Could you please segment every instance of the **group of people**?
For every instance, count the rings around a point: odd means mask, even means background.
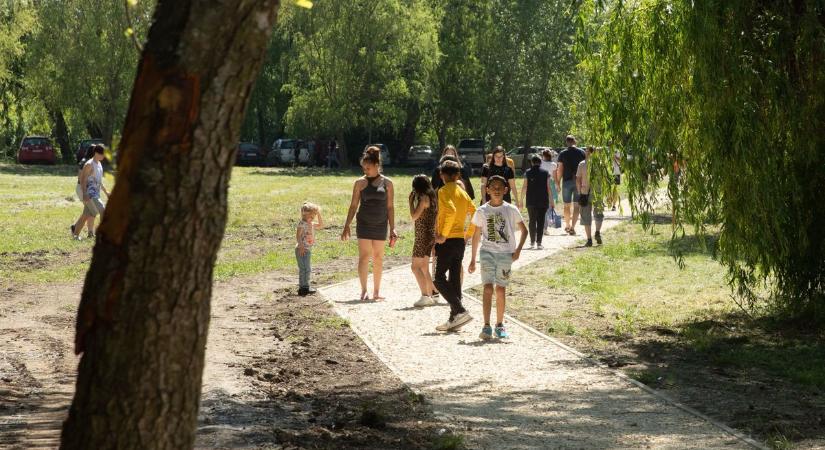
[[[70,226],[72,238],[81,241],[84,225],[87,230],[87,238],[95,238],[95,220],[98,215],[102,217],[105,207],[101,199],[101,191],[108,197],[109,193],[103,183],[103,169],[101,161],[105,158],[105,147],[100,144],[93,144],[89,148],[79,164],[76,188],[76,195],[83,205],[83,210],[75,223]]]
[[[568,147],[556,157],[549,151],[531,157],[531,166],[525,173],[520,196],[515,181],[515,170],[503,147],[496,147],[482,170],[480,182],[480,207],[476,207],[471,168],[462,162],[454,146],[446,146],[431,177],[422,174],[414,177],[408,198],[409,214],[415,226],[411,268],[421,294],[413,306],[420,307],[435,305],[439,296],[448,302],[451,311],[447,320],[435,328],[439,331],[455,331],[472,320],[462,302],[463,259],[467,242],[471,242],[469,273],[480,270],[483,287],[483,326],[479,337],[483,340],[509,337],[503,322],[507,286],[512,273],[512,262],[517,261],[529,235],[531,249],[542,249],[542,238],[547,232],[547,218],[554,218],[557,195],[561,192],[564,208],[565,231],[574,236],[579,214],[587,236],[586,246],[592,246],[591,223],[595,217],[596,230],[593,236],[600,245],[603,207],[593,205],[587,163],[595,148],[579,149],[574,136],[567,136]],[[359,160],[364,175],[354,182],[351,200],[341,235],[343,242],[351,238],[351,225],[354,218],[359,251],[358,270],[362,300],[384,301],[380,291],[384,251],[387,238],[392,248],[399,236],[395,228],[394,187],[392,180],[382,174],[380,148],[370,145]],[[315,230],[323,225],[319,205],[305,202],[301,209],[302,217],[297,229],[296,257],[299,269],[299,295],[306,295],[315,292],[310,283],[310,256]],[[367,288],[370,261],[373,269],[373,288],[371,297]],[[495,292],[497,320],[491,321],[492,299]],[[529,220],[527,226],[520,211],[522,205],[526,206]],[[435,267],[431,276],[430,261]]]

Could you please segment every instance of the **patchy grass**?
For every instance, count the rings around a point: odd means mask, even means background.
[[[350,326],[350,322],[346,319],[335,316],[330,317],[326,317],[318,321],[316,325],[319,327],[323,328],[338,329],[347,328]]]
[[[321,205],[326,228],[319,231],[312,258],[314,266],[339,259],[350,259],[358,254],[355,242],[341,243],[339,239],[357,172],[302,168],[292,169],[274,168],[236,167],[233,171],[229,192],[229,208],[226,232],[215,269],[215,276],[218,280],[294,267],[295,227],[300,219],[299,207],[306,199]],[[82,279],[90,261],[92,240],[79,241],[71,241],[68,228],[77,219],[82,205],[75,197],[76,170],[70,166],[22,166],[14,164],[0,164],[0,199],[6,212],[0,219],[0,280],[4,283],[51,283]],[[401,237],[394,249],[387,248],[387,258],[410,255],[413,239],[406,201],[412,176],[404,171],[390,172],[386,173],[395,181],[396,225]],[[110,188],[115,184],[111,174],[106,174],[105,184]]]
[[[688,236],[674,245],[684,254],[684,269],[680,269],[671,253],[669,218],[664,225],[655,227],[653,233],[645,232],[638,223],[623,224],[605,232],[603,246],[571,249],[514,272],[508,292],[508,310],[516,317],[654,388],[666,390],[679,400],[746,432],[755,434],[774,447],[825,445],[825,364],[825,336],[776,322],[767,317],[750,317],[741,311],[733,300],[725,276],[727,270],[712,258],[716,237]]]

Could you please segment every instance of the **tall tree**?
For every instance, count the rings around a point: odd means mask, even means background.
[[[404,124],[409,100],[420,94],[427,85],[427,76],[432,72],[437,56],[437,27],[429,7],[422,1],[370,0],[351,2],[318,2],[311,15],[297,10],[293,22],[294,30],[292,34],[298,56],[291,68],[289,90],[292,96],[286,120],[288,130],[297,135],[327,135],[336,137],[339,143],[345,142],[345,133],[355,128],[376,130],[381,127],[397,130]]]
[[[57,0],[37,3],[38,22],[27,49],[26,82],[27,88],[41,103],[54,121],[55,129],[61,129],[61,121],[68,121],[75,134],[103,139],[107,144],[111,144],[114,133],[122,125],[126,112],[130,84],[134,77],[139,54],[125,30],[144,36],[146,32],[154,1],[146,0],[136,3],[129,15],[132,20],[127,25],[126,2],[107,3],[94,0]],[[67,141],[69,136],[57,136]]]
[[[15,144],[24,131],[23,122],[23,113],[26,94],[23,83],[26,45],[25,40],[35,26],[37,20],[35,10],[33,6],[24,2],[8,2],[0,4],[0,148],[6,149],[6,156],[10,156]]]
[[[155,449],[192,448],[194,441],[209,316],[213,267],[225,227],[227,207],[227,188],[242,119],[276,16],[278,0],[160,0],[139,65],[123,133],[118,179],[99,230],[78,313],[76,351],[81,353],[75,396],[62,433],[62,449],[128,448]]]

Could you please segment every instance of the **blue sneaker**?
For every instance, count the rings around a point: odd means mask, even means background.
[[[480,334],[479,337],[482,340],[488,340],[492,339],[493,330],[491,326],[489,325],[484,325]]]
[[[503,325],[501,326],[496,326],[495,329],[495,334],[497,338],[504,339],[509,337],[509,335],[505,329]]]

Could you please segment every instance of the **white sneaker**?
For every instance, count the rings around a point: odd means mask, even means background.
[[[538,250],[544,250],[544,248],[542,244],[538,244],[536,248]]]
[[[436,304],[436,302],[430,296],[426,296],[423,295],[414,303],[414,307],[423,307],[432,306]]]
[[[450,320],[436,327],[436,331],[453,331],[459,328],[472,320],[472,318],[467,312],[463,312],[458,314]]]
[[[535,244],[533,243],[531,243],[528,248],[529,250],[533,250],[535,248]]]

